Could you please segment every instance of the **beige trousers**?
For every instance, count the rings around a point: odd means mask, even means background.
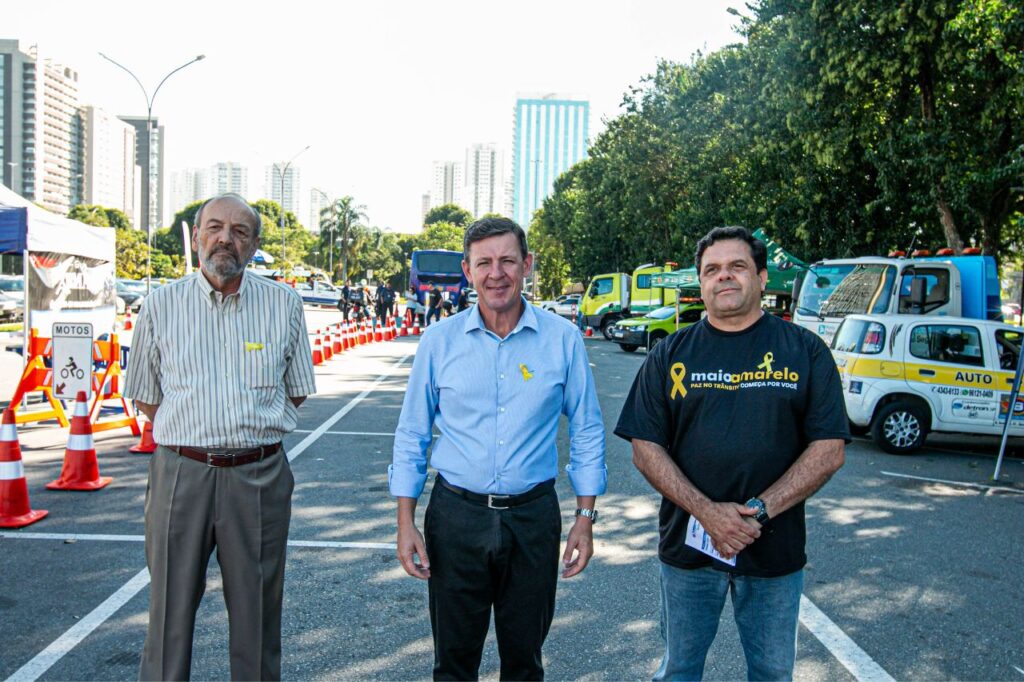
[[[280,680],[281,642],[281,615],[286,547],[294,480],[284,450],[261,461],[234,467],[214,468],[179,455],[160,446],[151,459],[145,510],[145,547],[151,578],[149,624],[139,672],[139,680],[189,680],[195,616],[206,587],[206,569],[215,546],[222,574],[224,597],[228,613],[230,668],[233,680]]]

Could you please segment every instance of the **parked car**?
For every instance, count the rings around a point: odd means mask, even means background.
[[[1019,397],[1011,413],[1009,400],[1024,333],[1020,328],[988,320],[922,315],[847,315],[830,344],[842,381],[844,399],[852,430],[870,433],[877,446],[890,454],[909,454],[921,448],[929,432],[951,432],[1000,435],[1008,412],[1013,415],[1009,435],[1024,436],[1024,397]]]
[[[145,297],[145,283],[126,279],[116,279],[116,285],[117,295],[124,300],[127,309],[133,312],[138,312]]]
[[[0,276],[0,291],[16,300],[20,304],[24,304],[24,278],[20,276]]]
[[[331,284],[317,280],[302,282],[295,285],[295,290],[300,294],[304,304],[336,307],[340,297],[340,290],[335,287]]]
[[[17,299],[5,293],[0,292],[0,322],[9,322],[21,320],[23,316],[23,306]]]
[[[555,301],[546,301],[542,303],[542,308],[550,311],[564,317],[572,317],[575,306],[577,313],[581,295],[577,294],[559,296]]]
[[[675,320],[676,310],[675,305],[661,307],[643,316],[619,321],[610,328],[611,340],[619,345],[624,352],[633,352],[642,346],[649,350],[671,333],[700,321],[705,309],[703,303],[692,303],[680,306],[678,325]]]

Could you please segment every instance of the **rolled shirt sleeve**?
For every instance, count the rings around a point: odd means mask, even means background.
[[[562,410],[569,420],[570,452],[566,470],[575,493],[579,496],[602,495],[607,489],[607,468],[605,462],[605,431],[594,379],[589,363],[583,340],[578,334],[570,335],[572,345],[563,400]]]
[[[432,376],[433,366],[431,355],[433,333],[422,335],[413,363],[398,425],[395,434],[392,463],[388,468],[389,489],[392,496],[418,498],[422,492],[427,478],[427,451],[431,444],[434,419],[438,403],[439,393]]]

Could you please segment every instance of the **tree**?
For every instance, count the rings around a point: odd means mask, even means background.
[[[116,240],[115,277],[137,280],[146,278],[146,271],[147,253],[149,249],[146,238],[146,234],[141,230],[125,229],[119,229],[115,232]]]
[[[570,268],[565,256],[564,245],[556,236],[548,232],[548,224],[543,220],[543,207],[535,213],[529,232],[529,244],[534,256],[534,270],[539,294],[541,298],[554,298],[562,294],[568,285]]]
[[[154,247],[158,244],[156,235],[163,233],[165,236],[159,240],[159,249],[165,253],[184,255],[184,246],[183,235],[191,235],[191,229],[195,224],[196,215],[205,200],[198,200],[187,205],[175,214],[168,229],[154,232]],[[184,223],[185,228],[181,227]]]
[[[110,220],[107,211],[104,207],[97,205],[90,205],[80,204],[71,208],[67,217],[74,220],[96,227],[110,227]]]
[[[464,228],[474,221],[471,213],[454,203],[448,203],[433,208],[428,211],[424,219],[424,227],[443,222]]]
[[[461,227],[447,222],[437,222],[427,226],[415,239],[415,249],[420,250],[443,250],[462,251],[465,233]]]
[[[285,273],[300,263],[308,262],[309,256],[316,242],[316,237],[301,225],[294,213],[288,211],[284,212],[284,240],[287,259],[282,258],[282,231],[279,223],[282,215],[282,206],[276,202],[262,199],[250,204],[262,216],[261,243],[260,248],[274,257],[276,266]]]
[[[355,228],[360,225],[361,221],[366,220],[365,206],[356,204],[353,196],[346,196],[336,200],[329,206],[321,210],[320,221],[320,239],[321,251],[332,254],[333,262],[337,265],[340,259],[341,281],[346,281],[349,277],[349,267],[350,257],[357,251]],[[331,272],[331,278],[335,278],[335,272]]]

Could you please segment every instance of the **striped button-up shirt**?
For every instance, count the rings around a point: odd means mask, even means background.
[[[245,272],[237,293],[225,296],[215,290],[200,271],[190,276],[153,291],[145,300],[139,315],[129,356],[124,396],[159,407],[154,426],[154,438],[159,444],[214,448],[237,448],[276,443],[297,425],[297,409],[289,399],[315,393],[314,373],[301,298],[291,287]]]
[[[433,425],[437,425],[440,435],[432,447],[430,463],[451,483],[477,493],[518,494],[558,475],[558,454],[556,443],[560,413],[568,416],[569,444],[568,477],[577,496],[599,495],[605,492],[607,480],[604,427],[588,357],[579,330],[564,319],[527,303],[516,328],[504,339],[487,330],[476,306],[428,327],[419,342],[394,442],[393,463],[389,470],[390,493],[396,497],[419,497],[427,479],[427,450],[431,445]]]

